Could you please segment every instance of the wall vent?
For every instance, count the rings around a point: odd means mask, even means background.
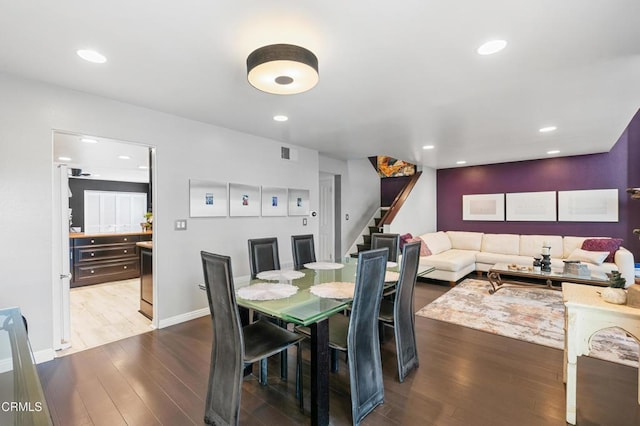
[[[281,147],[281,159],[290,160],[290,148],[286,147]]]

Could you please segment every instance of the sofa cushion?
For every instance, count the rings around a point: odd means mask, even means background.
[[[608,251],[609,254],[605,260],[607,262],[613,262],[614,260],[615,253],[620,247],[623,241],[622,239],[616,238],[610,238],[608,239],[587,239],[583,242],[582,247],[583,250],[594,251]]]
[[[578,248],[576,248],[567,259],[570,260],[574,260],[578,261],[585,262],[597,265],[601,265],[610,253],[607,251],[589,251]]]
[[[448,250],[452,248],[450,240],[446,233],[441,231],[433,233],[429,233],[421,235],[420,238],[425,241],[426,244],[433,255],[438,254]]]
[[[563,258],[563,240],[561,236],[547,235],[521,235],[520,237],[519,254],[523,256],[540,257],[543,245],[548,242],[550,249],[551,258]]]
[[[483,234],[482,241],[481,251],[484,252],[499,254],[515,255],[519,255],[519,246],[520,236],[516,234]]]
[[[446,233],[450,240],[452,248],[456,249],[467,250],[481,251],[482,239],[483,233],[479,232],[451,231],[447,231]]]
[[[464,269],[471,265],[475,265],[476,251],[450,249],[440,253],[425,257],[421,257],[420,261],[420,265],[425,265],[432,266],[439,270],[448,271],[459,271]]]
[[[476,256],[476,262],[479,263],[493,265],[499,263],[514,264],[526,266],[532,266],[534,258],[527,256],[522,256],[515,254],[503,254],[487,252],[478,252]]]

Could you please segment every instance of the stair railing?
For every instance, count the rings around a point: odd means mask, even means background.
[[[383,216],[379,224],[380,229],[385,225],[391,224],[393,220],[399,211],[413,189],[422,173],[422,172],[415,173],[396,197],[387,211]]]

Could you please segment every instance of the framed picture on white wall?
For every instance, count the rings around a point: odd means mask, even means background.
[[[289,189],[288,194],[288,206],[289,204],[288,212],[290,216],[304,216],[309,215],[310,210],[309,206],[310,200],[310,191],[302,189]]]
[[[288,193],[287,188],[267,187],[263,186],[261,191],[262,205],[261,212],[262,216],[287,216],[288,202]]]
[[[260,200],[260,186],[229,183],[229,206],[230,216],[259,216],[261,207]]]
[[[189,183],[190,197],[190,217],[227,217],[227,183],[223,183],[197,179],[190,179]]]

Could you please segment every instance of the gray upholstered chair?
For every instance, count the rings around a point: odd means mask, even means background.
[[[204,421],[208,424],[238,425],[242,385],[245,366],[260,361],[261,367],[261,382],[264,384],[267,358],[284,350],[293,345],[297,345],[296,394],[302,407],[303,403],[302,392],[301,355],[300,342],[304,337],[289,331],[265,320],[260,320],[252,324],[242,327],[238,307],[236,301],[231,270],[231,259],[226,256],[203,252],[201,253],[207,297],[210,309],[213,328],[213,338],[209,378]]]
[[[329,339],[331,348],[347,352],[349,368],[353,424],[358,425],[366,415],[383,402],[384,398],[384,391],[379,337],[378,332],[378,317],[386,268],[388,249],[384,248],[362,252],[358,256],[355,291],[350,317],[338,314],[329,318]]]
[[[314,244],[314,238],[312,233],[307,235],[296,235],[291,237],[292,245],[293,263],[294,261],[294,269],[298,270],[304,267],[304,264],[316,262],[316,258]]]
[[[280,266],[278,246],[277,238],[273,237],[268,238],[252,239],[248,240],[250,267],[251,277],[256,278],[257,274],[264,271],[275,270],[279,270]]]
[[[399,234],[379,233],[373,233],[371,236],[371,249],[373,250],[385,247],[389,249],[389,253],[388,260],[391,262],[398,262],[399,248],[399,244],[400,238]]]
[[[421,242],[407,243],[403,248],[402,264],[394,300],[382,299],[379,317],[381,323],[393,327],[394,331],[398,367],[399,381],[403,382],[408,372],[419,365],[415,333],[415,324],[413,300],[419,262],[420,248]]]

